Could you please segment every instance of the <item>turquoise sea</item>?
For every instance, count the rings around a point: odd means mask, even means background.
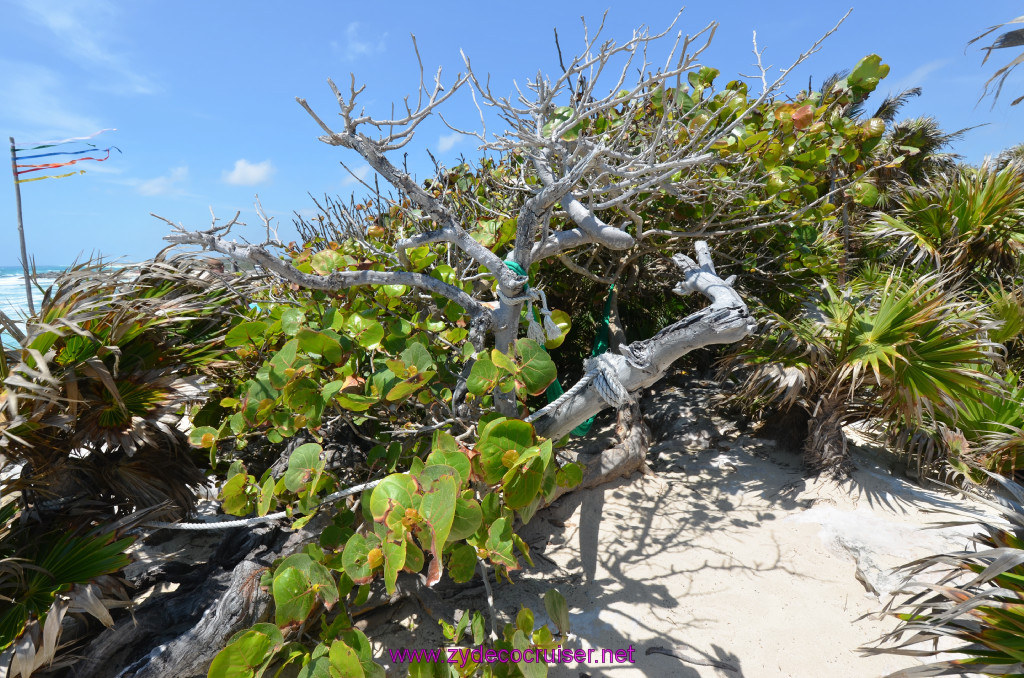
[[[25,291],[23,270],[20,266],[0,266],[0,310],[16,321],[20,326],[28,310],[28,306]],[[54,266],[37,266],[36,271],[41,274],[54,273],[62,270],[66,267]],[[37,307],[43,295],[38,289],[33,289],[33,300]],[[52,277],[40,277],[39,283],[46,289],[52,282]]]

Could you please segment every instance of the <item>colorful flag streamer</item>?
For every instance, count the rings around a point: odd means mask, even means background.
[[[20,179],[15,181],[16,185],[17,184],[36,181],[53,178],[63,178],[75,175],[81,174],[85,174],[87,172],[84,170],[80,170],[76,172],[71,172],[66,174],[56,175],[51,175],[26,179]]]
[[[95,151],[98,146],[91,144],[87,144],[90,148],[78,151],[72,151],[54,152],[25,156],[17,156],[18,160],[34,159],[58,155],[78,155]],[[15,149],[19,151],[23,149]]]
[[[101,158],[91,157],[80,158],[61,163],[48,163],[40,164],[16,165],[16,171],[17,175],[44,170],[45,169],[52,169],[72,165],[85,160],[91,160],[101,162],[109,159],[111,149],[107,147],[105,157]],[[110,147],[116,150],[121,151],[116,147]]]
[[[16,148],[15,151],[34,150],[52,147],[71,142],[89,140],[107,131],[116,131],[116,128],[106,128],[87,136],[77,137],[53,141],[35,142],[31,145],[21,148]]]

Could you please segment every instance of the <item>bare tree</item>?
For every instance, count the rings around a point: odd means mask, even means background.
[[[439,295],[461,306],[469,316],[470,340],[478,351],[490,345],[508,353],[518,335],[523,303],[537,303],[546,311],[543,293],[513,269],[527,270],[537,262],[557,258],[574,271],[598,280],[611,279],[642,254],[696,235],[714,235],[763,227],[787,216],[755,212],[746,218],[716,220],[736,198],[763,179],[750,156],[722,152],[723,143],[779,92],[787,74],[815,51],[838,24],[776,77],[771,77],[754,40],[760,93],[743,101],[734,117],[685,115],[668,105],[641,136],[630,121],[643,115],[666,90],[682,91],[687,74],[697,71],[718,24],[712,22],[694,35],[670,34],[676,23],[657,35],[642,27],[623,43],[602,39],[603,24],[591,35],[584,23],[584,49],[555,77],[539,74],[508,96],[496,95],[487,80],[479,77],[464,54],[465,73],[443,86],[440,69],[428,85],[420,59],[420,86],[415,102],[405,99],[404,113],[387,118],[372,117],[357,106],[362,91],[353,76],[347,93],[328,81],[340,107],[341,126],[333,129],[302,98],[296,99],[322,130],[321,142],[353,150],[398,192],[416,232],[400,234],[394,253],[376,252],[390,267],[385,271],[345,271],[324,275],[305,274],[271,251],[282,244],[270,236],[261,244],[244,244],[226,238],[233,223],[193,232],[177,225],[167,241],[195,245],[255,264],[293,283],[312,289],[338,290],[357,285],[401,284]],[[679,253],[674,258],[683,279],[677,292],[699,292],[713,301],[709,307],[666,328],[652,338],[621,347],[620,353],[592,359],[582,380],[553,403],[530,416],[540,435],[558,438],[606,406],[622,407],[630,401],[629,393],[656,382],[676,358],[699,346],[737,341],[755,328],[745,305],[730,283],[716,275],[707,245],[697,243],[697,262]],[[468,89],[480,113],[481,129],[473,131],[454,130],[476,137],[481,148],[520,168],[517,177],[504,188],[520,197],[510,264],[473,238],[466,218],[450,194],[420,184],[390,157],[410,142],[419,125],[462,89]],[[485,269],[498,303],[476,296],[408,267],[407,250],[441,243],[459,263],[457,270]],[[648,228],[639,215],[646,202],[666,193],[683,200],[706,200],[711,186],[722,208],[696,230],[682,231]],[[366,215],[341,207],[339,216],[348,234],[365,243]],[[495,392],[495,402],[504,415],[515,415],[514,396]],[[486,131],[485,107],[504,123],[504,131],[493,135]],[[730,181],[716,183],[711,170],[715,164],[729,165]],[[664,62],[653,63],[653,51],[675,37]],[[612,113],[625,123],[615,126],[590,125]]]

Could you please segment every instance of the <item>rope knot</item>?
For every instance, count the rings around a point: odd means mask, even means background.
[[[593,385],[603,400],[611,406],[620,409],[633,401],[631,395],[618,378],[617,371],[611,355],[606,353],[590,358],[586,364],[586,372],[593,375]]]

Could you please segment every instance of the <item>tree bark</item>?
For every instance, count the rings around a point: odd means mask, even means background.
[[[804,460],[806,465],[815,472],[828,474],[834,477],[844,477],[853,470],[848,453],[848,441],[842,429],[846,413],[845,400],[841,397],[833,397],[821,396],[808,422],[808,433],[804,446]]]
[[[698,347],[736,342],[752,332],[756,325],[741,297],[733,290],[731,281],[720,278],[715,271],[707,244],[700,240],[695,246],[699,264],[679,253],[673,259],[683,271],[685,278],[674,290],[678,293],[700,292],[712,300],[711,305],[663,329],[653,337],[620,347],[620,354],[607,354],[589,360],[585,376],[557,400],[528,417],[539,435],[554,439],[561,438],[581,423],[611,405],[622,405],[607,399],[609,388],[630,394],[653,384],[664,375],[675,360]]]

